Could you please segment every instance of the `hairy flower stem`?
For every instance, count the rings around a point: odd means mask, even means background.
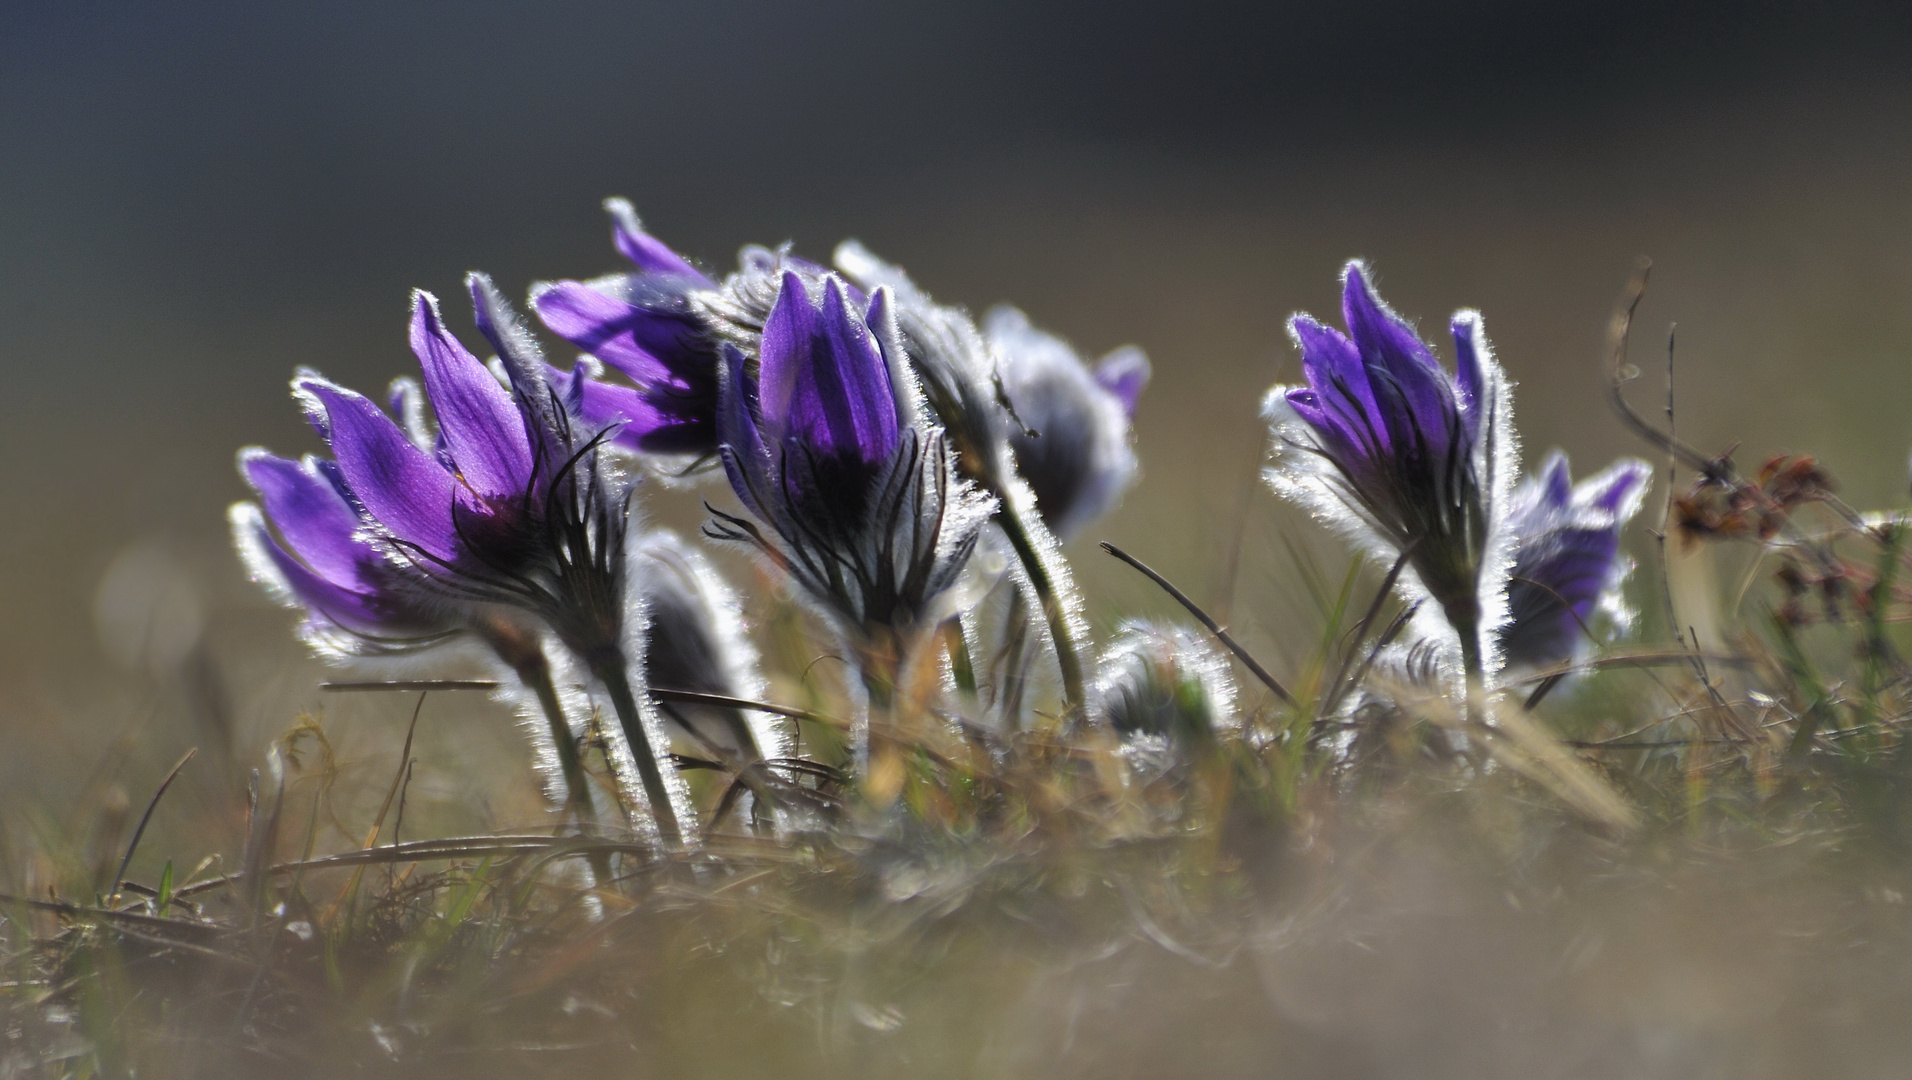
[[[567,815],[581,826],[593,826],[598,821],[588,779],[584,770],[581,750],[557,696],[548,661],[539,653],[535,659],[516,668],[519,679],[535,693],[546,718],[567,791]],[[606,886],[614,880],[609,855],[600,851],[587,856],[596,886]]]
[[[571,814],[580,822],[595,821],[595,809],[584,770],[580,749],[559,702],[548,663],[541,657],[516,669],[522,682],[534,691],[546,718],[568,794],[567,805]]]
[[[951,675],[960,694],[973,703],[978,697],[978,690],[969,643],[960,618],[952,618],[945,621],[940,630],[940,634],[951,665]]]
[[[1019,557],[1042,604],[1045,618],[1051,633],[1060,672],[1067,713],[1073,718],[1083,715],[1086,700],[1081,663],[1066,609],[1045,564],[1019,515],[1009,508],[1009,503],[1005,499],[995,519]]]
[[[565,814],[572,821],[584,827],[596,826],[598,819],[580,748],[557,694],[548,659],[539,640],[504,619],[486,619],[479,622],[479,635],[537,698],[545,718],[566,791]],[[604,886],[614,880],[609,855],[601,851],[587,856],[595,885]]]
[[[1485,677],[1484,660],[1480,644],[1478,606],[1474,601],[1468,600],[1444,606],[1444,614],[1459,636],[1465,687],[1465,716],[1469,729],[1485,728]]]
[[[596,659],[590,664],[593,675],[605,685],[624,733],[663,845],[668,850],[682,847],[683,835],[630,684],[627,664],[621,654]]]
[[[894,733],[896,695],[905,666],[906,653],[896,636],[884,634],[877,640],[855,643],[853,647],[865,700],[852,731],[852,744],[855,772],[867,778],[870,765],[872,738],[879,731]]]
[[[595,822],[596,815],[583,765],[581,751],[558,698],[548,662],[538,641],[502,620],[490,620],[480,623],[479,633],[493,651],[536,696],[546,721],[566,791],[565,805],[568,813],[579,822]]]

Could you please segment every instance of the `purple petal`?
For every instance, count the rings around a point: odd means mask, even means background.
[[[1387,422],[1375,399],[1365,366],[1352,342],[1341,333],[1303,314],[1290,318],[1290,331],[1301,349],[1304,377],[1317,396],[1317,406],[1326,429],[1332,429],[1342,444],[1365,448],[1363,454],[1384,454],[1392,445]]]
[[[1296,388],[1287,391],[1287,400],[1296,413],[1314,430],[1321,449],[1333,456],[1345,469],[1360,469],[1367,456],[1360,443],[1349,439],[1341,422],[1323,409],[1319,395],[1311,389]]]
[[[1344,271],[1343,314],[1350,335],[1364,356],[1371,360],[1378,359],[1398,376],[1411,365],[1423,372],[1438,374],[1441,369],[1428,347],[1408,324],[1388,307],[1372,286],[1366,266],[1357,259],[1348,263]]]
[[[681,314],[652,311],[604,294],[572,280],[546,284],[534,293],[530,302],[542,321],[554,333],[643,384],[682,380],[691,374],[684,369],[693,355],[699,363],[707,363],[690,323]]]
[[[524,494],[532,480],[534,464],[523,413],[489,369],[458,342],[444,327],[434,296],[422,291],[415,294],[410,332],[411,346],[423,369],[425,387],[447,449],[463,481],[478,496],[487,500],[503,500]]]
[[[1574,528],[1562,530],[1553,535],[1550,549],[1534,567],[1520,567],[1525,576],[1549,588],[1569,605],[1572,611],[1583,620],[1590,616],[1594,605],[1615,571],[1619,545],[1617,531],[1607,528]]]
[[[554,398],[555,384],[548,378],[541,348],[518,314],[486,274],[474,271],[465,278],[472,304],[476,326],[497,353],[496,367],[502,370],[514,402],[522,415],[536,475],[530,486],[534,498],[546,492],[551,481],[550,472],[571,455],[568,423],[560,414],[562,407]]]
[[[259,497],[267,517],[296,555],[317,574],[342,586],[363,585],[367,565],[379,557],[367,542],[357,537],[364,523],[329,479],[319,473],[312,463],[304,464],[275,456],[259,448],[240,451],[240,471]]]
[[[1488,350],[1481,319],[1476,312],[1465,311],[1455,314],[1450,326],[1456,349],[1457,386],[1465,428],[1470,442],[1477,442],[1485,389],[1484,357]]]
[[[1635,459],[1626,459],[1611,465],[1605,475],[1596,477],[1587,482],[1595,488],[1590,500],[1593,506],[1610,513],[1618,513],[1649,483],[1653,467],[1646,462]]]
[[[844,282],[844,293],[848,302],[863,309],[863,321],[883,363],[885,381],[890,390],[889,400],[899,428],[913,422],[907,403],[899,406],[895,387],[910,385],[915,378],[898,320],[894,290],[887,286],[879,286],[870,293],[866,299],[851,286]]]
[[[757,383],[748,373],[746,357],[734,347],[725,345],[720,363],[719,407],[716,421],[720,455],[733,490],[753,515],[768,519],[753,492],[768,475],[771,464],[758,422],[761,399]],[[767,490],[773,485],[761,484]]]
[[[286,587],[315,620],[322,618],[348,629],[371,630],[388,621],[388,612],[379,597],[334,583],[315,573],[280,545],[262,519],[256,517],[244,525],[252,534],[251,540],[271,561]]]
[[[784,437],[796,439],[821,457],[853,457],[868,462],[887,460],[899,443],[900,433],[894,394],[885,360],[863,320],[848,305],[838,278],[826,277],[821,310],[812,305],[801,279],[793,272],[785,272],[779,296],[765,325],[760,366],[763,415],[776,425]]]
[[[758,379],[761,415],[769,429],[770,441],[777,441],[786,427],[800,369],[811,364],[815,340],[818,335],[818,311],[810,302],[801,277],[786,270],[781,277],[779,293],[765,322],[761,340]]]
[[[1121,402],[1126,413],[1133,418],[1142,392],[1151,377],[1152,369],[1145,352],[1133,346],[1125,346],[1109,353],[1096,363],[1092,373],[1096,382]]]
[[[294,384],[323,410],[328,439],[346,483],[373,518],[400,540],[415,545],[430,556],[450,562],[459,551],[451,515],[456,482],[440,462],[411,443],[393,421],[365,397],[321,379],[309,377]]]
[[[713,287],[710,279],[661,242],[644,231],[631,203],[623,198],[610,198],[603,203],[613,222],[613,243],[618,251],[637,266],[640,272],[694,279],[701,287]]]
[[[1354,260],[1345,268],[1344,315],[1351,336],[1368,368],[1377,401],[1395,396],[1388,386],[1397,387],[1404,414],[1388,409],[1391,430],[1404,434],[1417,429],[1430,455],[1437,458],[1445,454],[1449,437],[1449,419],[1456,413],[1454,399],[1446,376],[1426,345],[1406,322],[1390,310],[1373,289],[1364,265]]]
[[[465,279],[472,303],[476,327],[492,347],[502,362],[513,391],[522,398],[544,399],[546,388],[540,378],[543,367],[542,351],[516,311],[485,273],[473,271]]]
[[[708,453],[714,445],[714,419],[709,401],[689,403],[683,411],[665,408],[670,399],[667,394],[652,394],[597,379],[581,369],[566,373],[547,367],[548,376],[571,411],[588,427],[599,430],[615,425],[617,429],[610,441],[648,454]]]
[[[1333,424],[1321,410],[1318,393],[1304,387],[1287,390],[1286,397],[1288,402],[1307,423],[1318,430],[1332,429]]]
[[[1563,452],[1555,451],[1548,456],[1543,466],[1540,484],[1541,497],[1544,504],[1557,509],[1565,509],[1571,501],[1573,493],[1568,461]]]

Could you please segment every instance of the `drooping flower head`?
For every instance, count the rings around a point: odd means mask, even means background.
[[[446,329],[433,296],[415,294],[410,335],[437,430],[430,448],[364,396],[307,371],[294,380],[295,392],[332,450],[343,489],[363,512],[364,536],[383,545],[388,559],[443,606],[496,604],[522,608],[547,618],[560,633],[579,632],[578,619],[616,618],[597,598],[580,595],[574,561],[583,559],[614,575],[620,565],[624,506],[538,373],[512,362],[512,343],[490,316],[481,279],[473,281],[482,327],[502,340],[501,357],[514,385],[508,386]]]
[[[594,594],[613,590],[622,571],[627,492],[619,477],[601,467],[593,451],[602,433],[580,425],[515,315],[482,274],[469,279],[478,326],[499,352],[498,372],[477,359],[446,329],[433,296],[415,293],[409,337],[422,369],[423,389],[407,378],[396,381],[391,397],[397,419],[368,398],[306,370],[293,379],[294,393],[335,456],[294,462],[253,448],[241,452],[240,467],[265,509],[242,503],[232,511],[240,545],[255,573],[301,602],[341,650],[371,649],[424,627],[437,635],[479,622],[485,608],[516,608],[540,617],[571,639],[617,639],[618,605]]]
[[[1131,443],[1131,422],[1139,397],[1151,374],[1147,356],[1133,346],[1116,349],[1090,367],[1060,338],[1032,326],[1023,312],[1005,305],[992,309],[985,320],[985,334],[998,359],[1001,384],[1013,413],[1008,437],[1018,471],[1034,491],[1038,511],[1052,532],[1065,541],[1112,508],[1137,475],[1138,465]]]
[[[1158,737],[1184,748],[1206,741],[1218,727],[1233,721],[1236,689],[1229,662],[1207,639],[1182,626],[1166,626],[1142,620],[1126,622],[1101,658],[1095,689],[1093,714],[1124,735]]]
[[[584,422],[596,426],[616,425],[613,442],[647,453],[701,457],[714,453],[719,347],[693,300],[695,294],[717,288],[712,280],[642,228],[629,202],[612,198],[604,204],[612,217],[614,246],[633,265],[630,272],[583,282],[568,280],[534,286],[530,303],[548,329],[630,380],[631,386],[588,380],[577,385],[575,406]]]
[[[1263,402],[1273,433],[1273,461],[1267,477],[1277,493],[1303,504],[1326,522],[1368,544],[1390,561],[1403,551],[1412,553],[1401,581],[1410,597],[1430,596],[1447,626],[1426,629],[1448,640],[1470,675],[1490,675],[1498,666],[1495,632],[1504,614],[1509,546],[1506,516],[1517,455],[1509,389],[1488,347],[1477,312],[1462,311],[1450,323],[1458,361],[1453,375],[1443,369],[1426,343],[1374,293],[1365,265],[1355,260],[1344,270],[1344,333],[1302,314],[1290,320],[1290,332],[1301,351],[1305,386],[1275,386]]]
[[[338,653],[371,652],[421,639],[430,641],[470,625],[472,606],[505,599],[537,559],[538,522],[554,471],[542,417],[526,412],[494,375],[446,331],[433,298],[423,292],[414,296],[410,339],[423,369],[425,393],[407,379],[395,384],[392,396],[403,426],[374,402],[307,370],[293,380],[294,393],[334,453],[334,460],[311,457],[297,463],[254,448],[241,451],[239,468],[264,505],[241,504],[232,510],[236,540],[256,578],[308,609],[308,636]],[[423,409],[427,395],[439,424],[429,431]]]
[[[607,430],[593,430],[574,415],[579,387],[554,385],[532,338],[483,274],[468,278],[479,329],[499,352],[497,372],[478,359],[446,329],[433,296],[415,293],[409,336],[422,370],[423,390],[402,382],[392,396],[403,425],[369,399],[309,371],[294,379],[294,392],[335,459],[296,467],[256,454],[243,461],[287,544],[281,547],[245,510],[234,511],[244,549],[249,541],[278,574],[301,583],[293,592],[323,599],[326,620],[356,633],[371,615],[389,621],[392,611],[434,613],[453,629],[473,629],[527,661],[539,648],[535,631],[527,637],[512,620],[530,616],[556,634],[612,692],[649,805],[667,842],[678,839],[672,793],[656,766],[658,736],[633,704],[643,628],[626,620],[627,533],[633,511],[630,484],[596,453]],[[423,416],[427,403],[437,428],[429,431]],[[340,606],[355,595],[363,599],[357,610]],[[335,587],[322,595],[314,582]]]
[[[1509,616],[1499,635],[1508,664],[1539,668],[1572,660],[1595,642],[1595,619],[1603,613],[1615,629],[1625,630],[1632,617],[1619,592],[1632,564],[1620,548],[1620,532],[1641,506],[1651,475],[1651,465],[1636,459],[1622,459],[1576,485],[1572,483],[1566,456],[1558,451],[1550,454],[1539,473],[1526,479],[1513,493],[1509,525],[1517,545],[1509,586]]]
[[[734,345],[726,348],[718,423],[721,456],[733,489],[756,522],[720,512],[707,530],[715,537],[750,542],[788,572],[806,594],[855,636],[926,628],[945,615],[940,603],[961,570],[994,503],[956,476],[941,430],[920,418],[913,381],[900,353],[889,292],[880,288],[860,311],[844,281],[828,274],[814,291],[801,274],[786,270],[763,328],[756,364]]]

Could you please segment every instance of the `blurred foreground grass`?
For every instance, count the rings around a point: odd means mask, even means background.
[[[1814,592],[1805,611],[1769,548],[1711,546],[1722,579],[1750,581],[1721,643],[1618,651],[1547,696],[1531,678],[1499,701],[1495,732],[1465,732],[1451,710],[1402,694],[1349,714],[1326,707],[1376,629],[1355,619],[1381,575],[1358,567],[1323,596],[1316,650],[1294,678],[1294,707],[1266,695],[1243,703],[1244,721],[1171,764],[1142,762],[1108,731],[1061,726],[1007,736],[916,718],[882,741],[833,828],[772,834],[732,815],[695,851],[663,857],[637,832],[561,836],[528,791],[506,805],[478,806],[491,779],[446,749],[476,737],[488,707],[477,693],[391,694],[388,726],[437,726],[450,743],[334,742],[324,716],[308,714],[272,744],[250,791],[206,781],[250,774],[208,729],[195,804],[158,799],[132,875],[116,880],[147,800],[95,783],[63,831],[9,806],[0,1077],[897,1075],[950,1076],[1896,1076],[1912,1046],[1912,918],[1907,911],[1912,765],[1901,740],[1912,698],[1898,655],[1900,524],[1887,521],[1815,532],[1825,555],[1873,577]],[[831,717],[848,714],[839,686],[820,675],[775,683],[772,697],[796,706],[802,753],[825,763],[841,750]],[[724,785],[693,773],[704,819],[714,816]],[[616,878],[588,888],[587,855],[611,860]],[[153,846],[213,847],[201,862]]]

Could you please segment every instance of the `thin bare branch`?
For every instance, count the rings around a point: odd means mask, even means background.
[[[1224,629],[1179,589],[1147,565],[1110,542],[1104,541],[1099,544],[1107,552],[1143,574],[1166,592],[1199,621],[1222,644],[1227,648],[1272,692],[1285,703],[1292,705],[1296,703],[1293,695]]]

